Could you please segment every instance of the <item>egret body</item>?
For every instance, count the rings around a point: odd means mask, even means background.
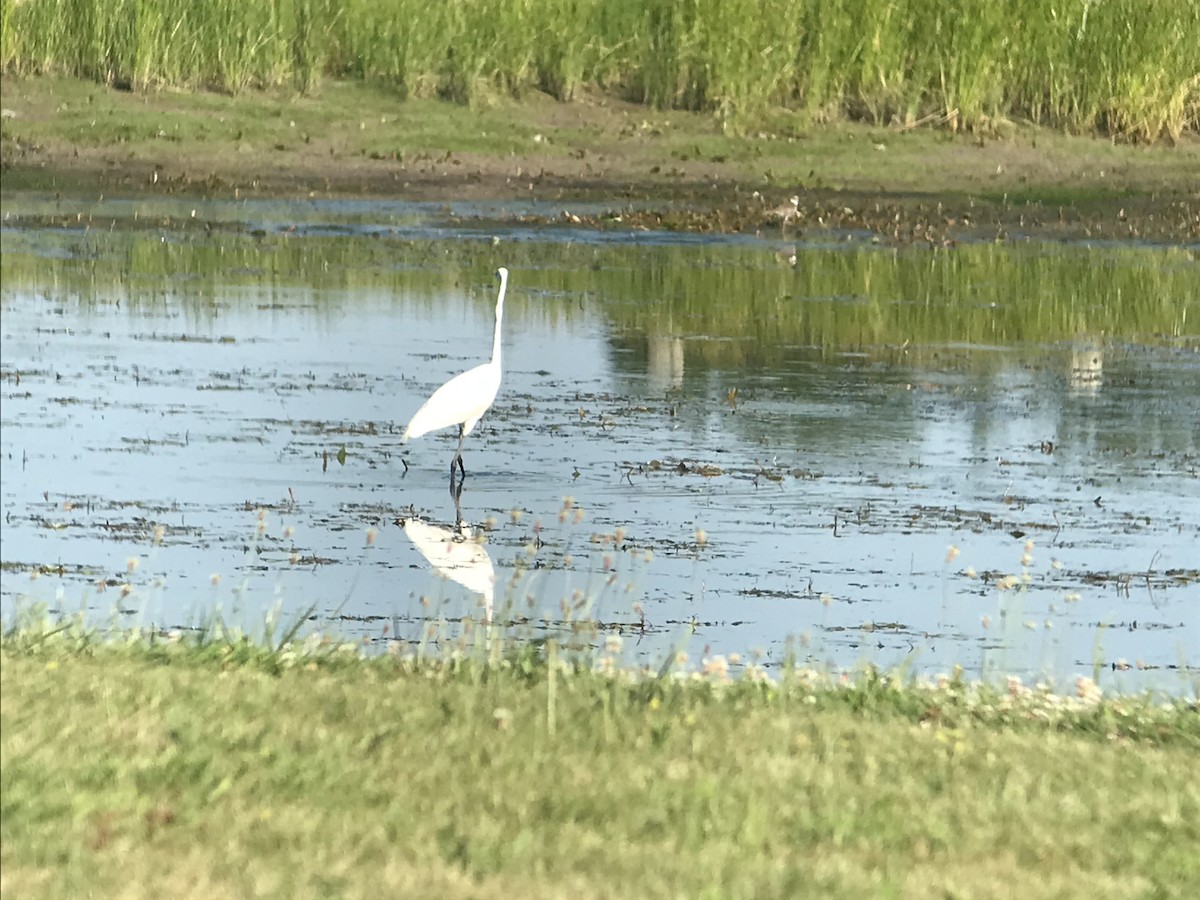
[[[496,306],[492,357],[490,361],[463,372],[439,387],[410,420],[401,438],[401,443],[441,428],[458,425],[459,441],[450,469],[452,482],[456,463],[465,478],[461,452],[464,440],[495,400],[501,380],[501,324],[508,277],[508,268],[500,267],[496,270],[500,283]]]

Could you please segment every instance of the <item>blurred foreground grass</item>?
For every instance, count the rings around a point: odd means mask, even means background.
[[[1069,699],[1010,684],[1006,691],[948,678],[932,684],[867,672],[846,680],[797,671],[766,681],[760,669],[731,680],[725,659],[708,660],[691,676],[621,673],[610,655],[571,664],[550,646],[526,647],[491,662],[467,655],[420,659],[399,653],[373,658],[316,640],[271,649],[236,639],[149,640],[133,635],[93,638],[29,625],[9,627],[0,645],[2,773],[0,887],[5,897],[801,897],[1187,897],[1200,893],[1200,713],[1195,702],[1103,697],[1087,679]]]

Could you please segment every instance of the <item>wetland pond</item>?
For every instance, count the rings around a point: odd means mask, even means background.
[[[1019,676],[1068,690],[1075,674],[1099,675],[1108,689],[1194,691],[1200,655],[1200,248],[1133,244],[963,243],[947,248],[878,246],[861,234],[826,231],[718,236],[523,225],[516,205],[458,207],[382,202],[83,200],[6,196],[2,235],[3,615],[6,628],[28,607],[168,630],[220,619],[250,631],[310,614],[305,626],[382,647],[389,641],[448,641],[483,617],[489,594],[494,627],[541,637],[582,618],[599,622],[596,644],[619,632],[624,661],[657,665],[683,650],[691,668],[719,653],[777,668],[787,659],[834,671],[866,663],[932,674],[961,665],[971,677]],[[405,422],[441,382],[490,355],[497,265],[511,269],[503,332],[504,378],[496,404],[466,441],[461,513],[471,537],[452,540],[456,511],[446,472],[458,438],[451,428],[401,446]]]

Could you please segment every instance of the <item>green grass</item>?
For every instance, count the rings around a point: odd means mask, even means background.
[[[362,156],[445,151],[451,134],[456,153],[485,151],[503,156],[531,143],[534,130],[514,119],[509,109],[473,113],[444,103],[415,99],[400,105],[393,94],[374,86],[352,88],[345,84],[326,84],[320,95],[304,98],[285,92],[233,97],[199,91],[182,99],[172,94],[141,96],[106,91],[90,83],[52,78],[7,85],[6,105],[16,105],[13,97],[32,93],[29,111],[20,118],[54,124],[54,129],[30,134],[31,140],[61,140],[80,147],[125,146],[132,149],[149,143],[152,153],[173,155],[192,150],[198,145],[218,144],[235,153],[256,154],[301,150],[315,142],[331,145],[330,153],[352,144],[352,153]]]
[[[807,121],[846,117],[879,124],[937,119],[955,128],[990,131],[1008,119],[1025,119],[1057,128],[1125,134],[1149,140],[1197,129],[1200,117],[1200,0],[1067,0],[1063,3],[918,0],[493,0],[433,5],[419,0],[281,0],[275,3],[190,3],[183,0],[3,0],[0,64],[6,74],[63,73],[130,87],[192,86],[228,92],[285,85],[306,92],[323,78],[357,78],[388,87],[403,96],[440,96],[472,104],[492,94],[541,90],[568,101],[586,87],[656,106],[708,111],[734,132],[752,126],[770,109],[787,108]]]
[[[1200,136],[1189,136],[1173,147],[1144,147],[1024,126],[1007,131],[1002,140],[846,122],[807,128],[793,111],[777,110],[762,117],[762,130],[731,134],[710,113],[659,111],[589,95],[588,101],[564,105],[534,93],[517,100],[498,95],[474,107],[415,96],[400,103],[395,90],[375,82],[327,79],[305,96],[286,87],[234,95],[171,89],[133,93],[72,77],[8,77],[4,81],[4,119],[0,152],[5,195],[26,188],[81,194],[180,193],[265,195],[393,194],[423,185],[439,201],[469,190],[504,197],[539,195],[614,200],[631,195],[711,204],[717,196],[748,218],[751,191],[761,189],[775,205],[796,192],[826,198],[826,217],[852,205],[868,218],[886,215],[871,202],[886,192],[895,201],[985,202],[987,209],[973,209],[981,226],[996,212],[1016,223],[1025,203],[1042,204],[1053,222],[1061,205],[1102,225],[1097,237],[1145,237],[1160,226],[1185,239],[1195,237],[1193,176],[1200,163]],[[1148,229],[1126,232],[1115,218],[1120,209]]]
[[[27,621],[8,628],[0,645],[2,774],[0,880],[5,896],[240,897],[799,897],[1188,897],[1200,890],[1200,784],[1194,776],[1200,741],[1200,710],[1185,701],[1157,703],[1143,697],[1099,699],[1082,680],[1079,698],[1060,698],[1020,688],[993,690],[950,678],[934,686],[866,672],[841,684],[796,671],[767,684],[752,675],[729,681],[720,659],[690,677],[609,675],[550,650],[551,661],[527,646],[488,664],[471,651],[417,659],[403,651],[371,659],[315,638],[275,648],[213,634],[166,640],[126,633],[97,636],[68,623],[59,630]]]

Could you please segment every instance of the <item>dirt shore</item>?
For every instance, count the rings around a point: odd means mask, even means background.
[[[328,84],[314,97],[260,94],[232,97],[192,92],[133,94],[70,79],[5,79],[1,162],[5,198],[24,192],[292,197],[367,196],[429,201],[532,200],[561,204],[562,210],[533,220],[609,227],[731,231],[783,228],[791,237],[822,229],[870,232],[876,239],[942,245],[961,239],[1014,239],[1026,236],[1190,243],[1200,240],[1200,140],[1193,136],[1174,146],[1131,146],[1095,137],[1073,137],[1006,122],[989,135],[954,135],[942,130],[839,124],[802,126],[784,116],[761,127],[730,135],[706,115],[656,111],[597,95],[566,105],[538,96],[471,109],[433,101],[405,101],[362,84]],[[589,217],[571,209],[581,203],[602,205],[606,213]]]

